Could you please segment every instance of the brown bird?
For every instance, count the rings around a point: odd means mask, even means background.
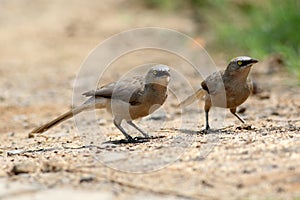
[[[29,136],[32,136],[36,133],[41,133],[62,122],[85,110],[100,109],[106,108],[113,115],[114,121],[113,119],[114,124],[124,135],[129,142],[137,142],[137,140],[133,138],[125,131],[121,125],[123,120],[143,134],[145,138],[149,138],[149,135],[133,123],[132,120],[146,116],[158,109],[165,101],[167,97],[167,88],[170,78],[170,70],[168,66],[164,65],[156,65],[149,70],[145,76],[137,76],[108,84],[101,87],[95,91],[89,91],[83,94],[89,98],[81,105],[59,116],[53,120],[43,125],[32,130]]]
[[[229,108],[231,113],[237,117],[242,123],[246,123],[236,112],[236,108],[244,102],[245,102],[251,93],[252,89],[252,85],[251,81],[248,77],[252,65],[258,62],[258,60],[245,56],[241,56],[235,58],[231,60],[226,69],[221,71],[215,72],[207,77],[201,84],[201,88],[194,94],[190,96],[178,105],[184,107],[190,104],[196,100],[202,98],[204,95],[205,105],[204,107],[206,119],[206,124],[205,131],[210,129],[208,117],[208,114],[211,107],[216,107]]]

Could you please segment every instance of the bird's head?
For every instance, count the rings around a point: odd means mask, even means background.
[[[244,71],[245,69],[249,69],[252,65],[258,62],[258,60],[252,58],[247,56],[238,56],[240,57],[233,58],[228,65],[226,70],[233,71]]]
[[[163,86],[167,86],[170,80],[170,71],[169,67],[165,65],[159,64],[160,65],[156,65],[149,70],[146,76],[146,84],[157,84]]]

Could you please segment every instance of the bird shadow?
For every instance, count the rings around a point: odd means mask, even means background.
[[[188,129],[175,129],[175,131],[179,131],[179,132],[191,135],[196,135],[201,134],[201,131],[197,131]]]
[[[126,139],[114,140],[107,141],[102,143],[103,144],[116,144],[114,145],[123,144],[130,144],[145,143],[151,141],[153,139],[159,139],[167,137],[165,136],[152,136],[150,137],[135,137],[134,140],[131,141]]]
[[[103,147],[95,145],[84,145],[76,147],[73,147],[67,146],[64,144],[62,144],[62,147],[42,148],[37,149],[21,150],[22,149],[16,150],[8,150],[7,152],[7,156],[22,155],[24,155],[28,153],[42,153],[54,151],[57,151],[65,149],[79,150],[82,149],[88,149],[92,148],[103,149]],[[143,137],[136,137],[135,136],[134,141],[129,141],[125,139],[116,140],[112,140],[101,143],[103,144],[113,144],[117,145],[124,144],[130,144],[145,143],[150,141],[153,139],[159,139],[167,137],[163,135],[159,135],[161,136],[152,136],[147,138]]]
[[[180,132],[183,133],[191,135],[207,135],[212,134],[221,133],[224,131],[221,129],[215,129],[205,130],[205,129],[198,131],[187,129],[175,129],[175,130]]]

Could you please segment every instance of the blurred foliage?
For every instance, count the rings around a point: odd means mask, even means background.
[[[180,0],[143,0],[144,4],[150,8],[161,9],[166,10],[179,9],[183,7],[192,6],[200,7],[203,6],[208,5],[210,1],[208,0],[184,0],[186,1]]]
[[[270,0],[264,2],[264,4],[255,3],[249,4],[246,3],[230,5],[228,0],[226,5],[219,8],[223,14],[222,17],[226,17],[227,12],[226,7],[232,6],[231,11],[236,10],[239,19],[233,19],[234,15],[227,15],[231,23],[220,23],[220,21],[213,21],[216,25],[216,41],[219,45],[232,47],[232,54],[241,51],[255,57],[261,58],[273,53],[279,53],[283,55],[285,63],[289,70],[293,73],[300,79],[300,11],[300,1],[296,0]]]
[[[257,58],[263,58],[273,53],[279,53],[284,57],[284,61],[289,70],[300,79],[300,0],[267,0],[263,1],[253,0],[216,0],[212,1],[206,0],[188,0],[184,1],[176,0],[143,0],[147,5],[152,8],[167,10],[177,10],[187,8],[193,11],[193,18],[202,26],[204,21],[209,26],[208,28],[214,36],[212,44],[213,48],[219,51],[225,52],[231,56],[243,54],[247,54]]]

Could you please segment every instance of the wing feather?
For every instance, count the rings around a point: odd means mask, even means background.
[[[144,89],[144,78],[141,76],[137,76],[129,79],[122,79],[122,80],[110,83],[99,88],[95,91],[96,90],[92,90],[84,93],[82,94],[86,96],[105,97],[103,98],[118,99],[127,102],[128,102],[133,105],[139,104],[140,103],[140,99],[143,93]]]

